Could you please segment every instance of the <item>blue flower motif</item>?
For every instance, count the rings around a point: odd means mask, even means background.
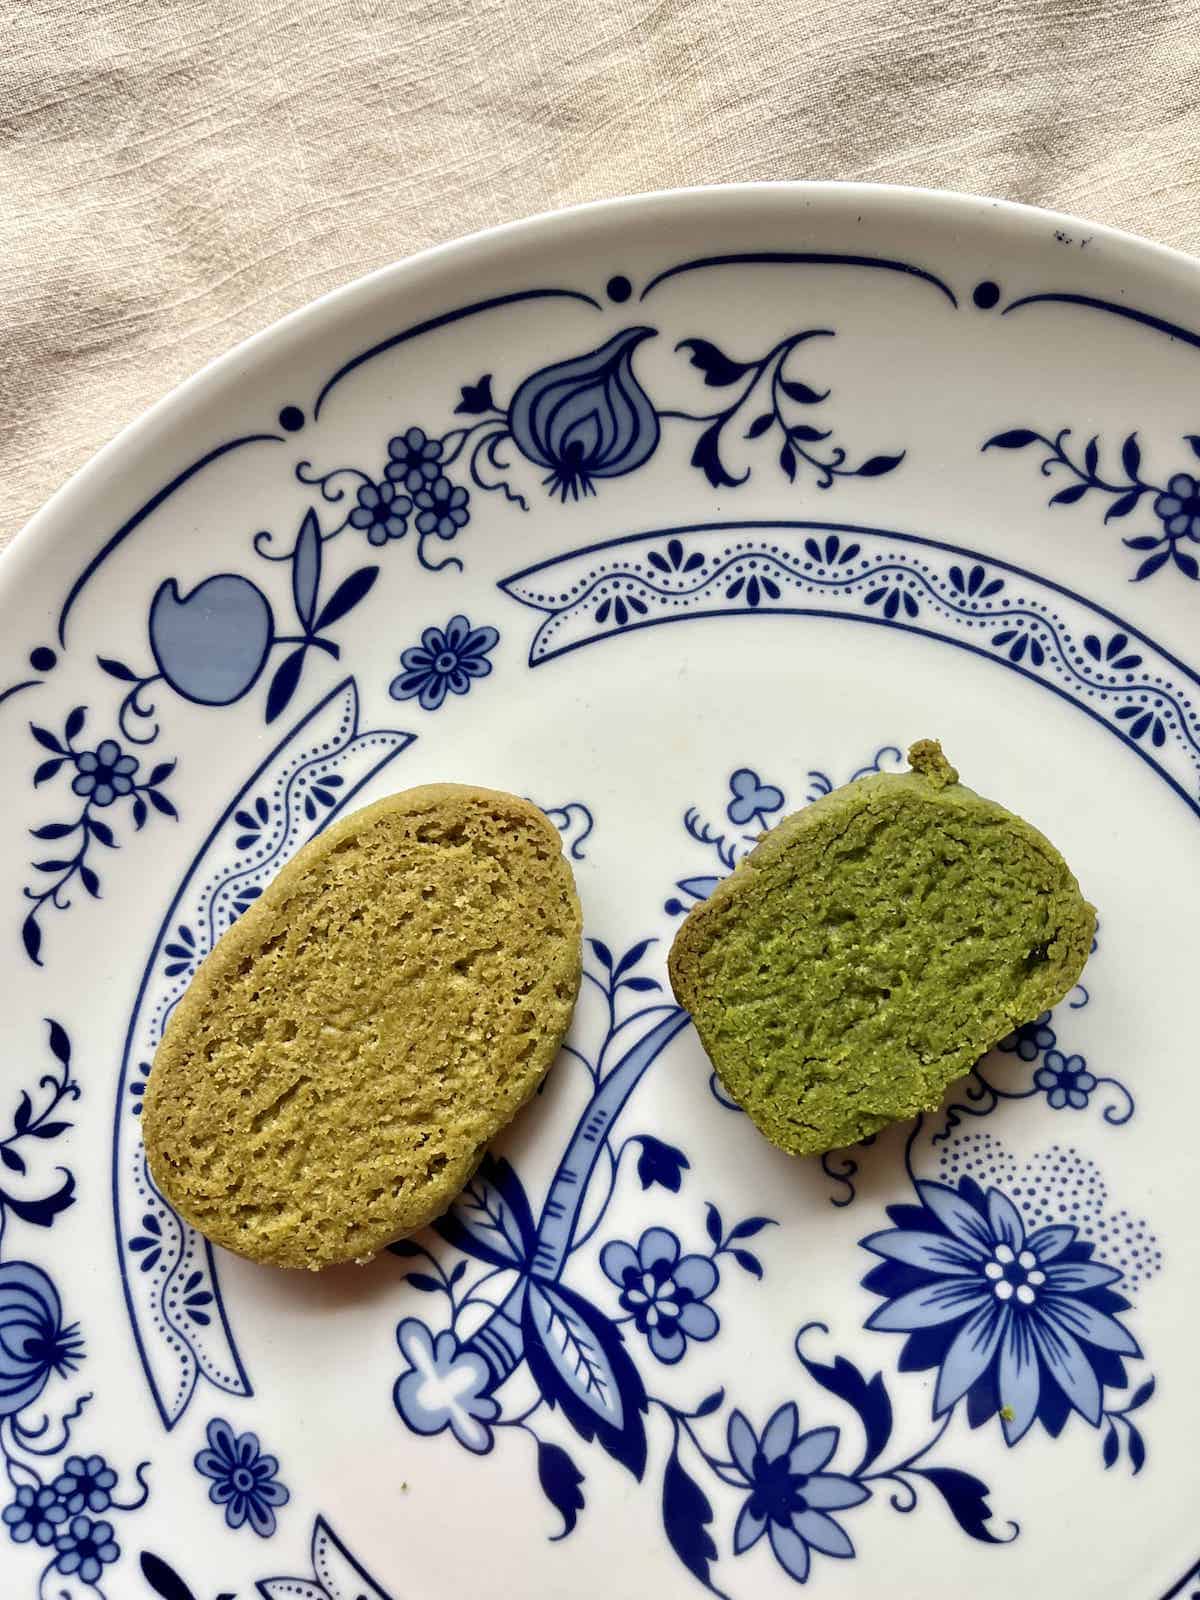
[[[392,1394],[397,1411],[412,1431],[429,1437],[449,1428],[459,1443],[476,1454],[488,1453],[494,1444],[490,1424],[500,1415],[499,1403],[485,1392],[492,1374],[481,1356],[463,1349],[449,1328],[434,1337],[429,1327],[415,1318],[406,1318],[397,1327],[397,1341],[409,1367],[397,1380]]]
[[[74,757],[77,774],[72,783],[73,792],[98,806],[106,807],[119,797],[129,794],[134,787],[133,778],[139,764],[137,758],[124,752],[115,740],[105,739],[92,751],[85,751]]]
[[[131,1109],[133,1116],[141,1116],[144,1106],[144,1097],[147,1089],[150,1070],[150,1064],[147,1060],[138,1061],[136,1069],[138,1076],[131,1081],[129,1087],[129,1093],[133,1102]]]
[[[394,483],[386,480],[377,484],[364,484],[358,489],[356,506],[351,512],[349,518],[350,525],[367,533],[368,542],[374,546],[382,546],[390,540],[401,540],[407,532],[408,515],[412,508],[412,501],[407,495],[398,495]]]
[[[1044,666],[1046,658],[1046,652],[1035,631],[1018,628],[1004,628],[992,637],[991,642],[994,647],[1004,652],[1012,663],[1019,664],[1025,657],[1027,651],[1031,663],[1037,667]]]
[[[142,1272],[151,1271],[161,1258],[163,1244],[162,1227],[157,1217],[151,1212],[147,1212],[142,1215],[141,1225],[145,1232],[132,1237],[129,1242],[130,1251],[141,1256],[139,1265]]]
[[[919,615],[919,602],[903,579],[893,579],[889,578],[865,595],[865,605],[874,606],[882,602],[882,612],[886,619],[890,621],[896,618],[902,607],[908,617],[914,619]]]
[[[1086,1107],[1090,1095],[1098,1081],[1088,1069],[1085,1058],[1077,1054],[1066,1058],[1060,1050],[1052,1049],[1046,1054],[1043,1066],[1034,1075],[1034,1085],[1045,1092],[1050,1107],[1057,1110],[1069,1106],[1080,1111]]]
[[[1177,473],[1170,478],[1166,490],[1155,498],[1153,509],[1162,522],[1166,533],[1172,538],[1186,537],[1200,543],[1200,484],[1194,476],[1188,473]]]
[[[162,676],[177,693],[199,704],[214,706],[231,704],[247,693],[263,670],[273,641],[274,620],[268,600],[253,582],[236,574],[222,574],[209,578],[181,597],[176,580],[166,580],[158,589],[150,606],[149,633],[151,648]]]
[[[237,1436],[228,1422],[215,1417],[207,1427],[208,1446],[197,1453],[193,1463],[200,1474],[211,1479],[209,1498],[214,1504],[223,1505],[226,1524],[234,1530],[248,1522],[258,1536],[268,1538],[276,1531],[275,1508],[288,1502],[291,1492],[277,1480],[278,1462],[276,1457],[262,1453],[258,1437],[251,1431]]]
[[[52,1372],[64,1377],[76,1368],[82,1358],[82,1342],[75,1324],[63,1327],[60,1299],[50,1278],[39,1268],[27,1262],[11,1261],[0,1264],[0,1417],[14,1415],[39,1397]]]
[[[509,411],[509,427],[519,450],[532,462],[550,470],[544,482],[565,500],[594,492],[594,480],[633,472],[653,454],[660,437],[660,423],[654,406],[632,374],[632,354],[636,346],[656,331],[646,327],[633,327],[621,331],[595,351],[535,372],[518,387]]]
[[[390,439],[388,444],[389,462],[386,468],[386,476],[393,483],[402,484],[409,494],[414,496],[439,476],[443,445],[440,439],[428,437],[422,428],[412,426],[404,433]]]
[[[657,551],[651,551],[648,556],[649,564],[665,575],[680,574],[685,575],[703,568],[705,564],[705,555],[698,550],[688,554],[681,540],[673,537],[668,542],[665,555]]]
[[[419,532],[426,535],[434,534],[443,540],[452,540],[469,519],[468,492],[464,487],[454,485],[444,476],[439,476],[414,496],[417,509],[416,526]]]
[[[68,1515],[75,1516],[85,1511],[99,1513],[107,1510],[112,1503],[112,1491],[117,1481],[117,1474],[101,1455],[94,1454],[85,1459],[79,1456],[69,1456],[63,1464],[63,1472],[53,1481],[53,1488]]]
[[[120,1554],[120,1547],[113,1538],[113,1526],[105,1520],[94,1520],[86,1515],[77,1515],[55,1534],[55,1546],[58,1553],[53,1568],[64,1576],[77,1575],[85,1583],[94,1584],[101,1577],[104,1566],[116,1561]]]
[[[734,772],[730,779],[731,799],[726,808],[726,814],[730,821],[740,827],[748,826],[757,818],[764,828],[766,815],[780,810],[784,803],[784,796],[781,790],[772,785],[764,784],[756,772],[751,769],[743,768]]]
[[[726,588],[725,595],[728,600],[735,601],[744,594],[746,602],[752,610],[757,609],[765,597],[777,601],[781,598],[780,586],[764,574],[760,576],[752,573],[748,579],[740,575]]]
[[[16,1491],[14,1500],[0,1513],[0,1518],[8,1529],[10,1538],[17,1544],[33,1542],[48,1548],[54,1541],[56,1530],[67,1518],[68,1512],[53,1489],[49,1487],[34,1488],[29,1485],[21,1485]]]
[[[1023,1024],[1000,1041],[997,1047],[1003,1051],[1017,1053],[1020,1059],[1031,1063],[1043,1052],[1052,1048],[1056,1042],[1056,1035],[1050,1024],[1052,1013],[1048,1009],[1031,1022]]]
[[[653,1356],[668,1365],[682,1360],[688,1339],[702,1342],[712,1339],[720,1328],[718,1316],[705,1302],[717,1286],[719,1274],[708,1257],[692,1254],[681,1256],[677,1235],[661,1227],[652,1227],[642,1234],[636,1250],[624,1241],[611,1241],[601,1250],[600,1263],[605,1275],[622,1290],[618,1301],[647,1339]]]
[[[389,694],[398,701],[418,697],[421,706],[428,711],[439,709],[448,694],[466,695],[475,679],[489,675],[493,668],[488,656],[499,640],[499,633],[494,627],[485,626],[473,629],[465,615],[455,615],[443,630],[431,627],[423,631],[420,645],[403,650],[401,657],[402,671],[389,685]]]
[[[1138,1344],[1113,1314],[1129,1307],[1111,1288],[1123,1276],[1118,1269],[1092,1259],[1093,1245],[1080,1241],[1073,1225],[1044,1226],[1028,1236],[1018,1208],[996,1187],[985,1192],[972,1180],[964,1177],[956,1190],[934,1181],[916,1184],[922,1205],[891,1208],[895,1228],[863,1239],[863,1246],[885,1260],[864,1278],[865,1287],[886,1299],[865,1326],[909,1335],[900,1361],[904,1370],[939,1369],[933,1404],[934,1416],[945,1414],[965,1396],[969,1422],[976,1427],[1000,1410],[1006,1443],[1014,1446],[1037,1418],[1056,1437],[1073,1409],[1095,1427],[1103,1420],[1103,1388],[1127,1383],[1122,1358],[1141,1354]]]
[[[1119,707],[1115,713],[1116,721],[1125,723],[1128,734],[1135,740],[1141,740],[1149,731],[1154,746],[1161,749],[1166,741],[1166,727],[1162,718],[1152,709],[1144,709],[1146,697],[1142,695],[1141,702]],[[1157,700],[1153,703],[1157,706],[1162,704],[1161,700]]]
[[[830,1513],[847,1509],[868,1500],[870,1491],[852,1478],[824,1471],[834,1454],[840,1436],[837,1427],[824,1427],[801,1435],[797,1405],[789,1402],[779,1407],[769,1419],[760,1439],[742,1412],[734,1411],[727,1426],[728,1446],[735,1469],[751,1492],[741,1509],[734,1531],[734,1554],[745,1554],[766,1533],[777,1561],[794,1580],[803,1584],[808,1577],[813,1550],[842,1560],[854,1557],[854,1545]]]

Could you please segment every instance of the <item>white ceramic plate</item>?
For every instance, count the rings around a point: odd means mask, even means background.
[[[5,1596],[443,1600],[450,1596],[788,1595],[797,1581],[830,1596],[1184,1596],[1198,1587],[1195,916],[1200,860],[1200,415],[1200,287],[1192,261],[1064,218],[966,198],[883,189],[796,186],[684,193],[586,208],[441,249],[328,297],[212,366],[102,453],[39,517],[0,565],[3,766],[0,1438],[8,1481],[0,1544]],[[585,905],[588,977],[567,1052],[445,1225],[362,1268],[287,1276],[211,1250],[161,1202],[143,1165],[138,1114],[156,1039],[198,961],[294,849],[346,806],[435,778],[495,785],[534,797],[560,826]],[[789,1161],[712,1091],[706,1059],[663,983],[672,930],[765,825],[929,734],[939,736],[967,779],[1047,830],[1101,910],[1100,938],[1079,990],[990,1056],[937,1116],[825,1161]]]

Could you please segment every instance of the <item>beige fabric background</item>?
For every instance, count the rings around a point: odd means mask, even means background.
[[[949,186],[1059,207],[1200,252],[1200,6],[1193,0],[393,0],[7,0],[0,80],[0,544],[108,437],[207,359],[323,291],[425,245],[551,207],[630,191],[746,179],[843,178]]]

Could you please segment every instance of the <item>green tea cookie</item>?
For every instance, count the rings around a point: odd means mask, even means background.
[[[814,1154],[855,1142],[891,1123],[938,1107],[947,1087],[1008,1032],[1057,1003],[1077,981],[1091,947],[1096,916],[1062,857],[1036,828],[965,787],[935,741],[920,741],[909,752],[912,772],[863,777],[780,822],[681,925],[670,953],[670,979],[724,1085],[771,1141],[794,1154]]]
[[[581,914],[571,871],[554,827],[534,805],[508,794],[450,784],[418,788],[382,800],[338,822],[303,848],[210,953],[174,1012],[157,1052],[147,1088],[142,1126],[151,1173],[165,1197],[209,1239],[260,1262],[313,1269],[370,1255],[444,1212],[471,1175],[488,1144],[539,1086],[569,1026],[581,979]]]

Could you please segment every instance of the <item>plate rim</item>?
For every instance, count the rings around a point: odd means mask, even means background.
[[[0,605],[7,603],[21,576],[17,570],[34,555],[34,542],[50,533],[79,497],[86,496],[107,472],[124,469],[125,457],[138,450],[153,432],[217,390],[243,365],[258,366],[314,321],[333,321],[375,295],[405,288],[416,275],[482,258],[511,241],[532,240],[549,231],[694,205],[739,206],[764,201],[803,208],[822,202],[874,205],[893,201],[901,210],[933,210],[976,227],[985,217],[997,215],[1025,235],[1049,225],[1089,229],[1089,235],[1137,259],[1151,259],[1170,271],[1195,274],[1200,268],[1200,257],[1138,234],[1071,213],[1002,198],[925,186],[837,180],[767,180],[740,183],[692,185],[610,197],[542,211],[432,245],[367,272],[317,296],[215,356],[139,412],[60,485],[0,551]]]

